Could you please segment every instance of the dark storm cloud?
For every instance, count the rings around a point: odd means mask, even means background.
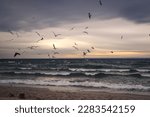
[[[67,23],[71,23],[80,22],[87,20],[88,16],[87,17],[88,12],[92,12],[94,18],[101,19],[101,18],[105,19],[117,17],[123,17],[123,18],[131,20],[138,23],[145,23],[150,22],[150,17],[149,13],[150,9],[149,4],[150,4],[150,0],[102,0],[103,4],[103,6],[99,6],[98,1],[99,0],[0,0],[0,31],[17,30],[27,30],[25,31],[36,29],[48,27],[55,26]]]
[[[112,14],[116,13],[118,17],[122,17],[126,19],[131,20],[137,23],[149,23],[150,21],[150,15],[149,13],[150,9],[149,4],[150,6],[150,0],[110,0],[112,1],[108,0],[102,0],[106,2],[106,5],[108,9],[109,9]]]

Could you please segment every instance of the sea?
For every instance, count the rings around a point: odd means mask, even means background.
[[[69,87],[73,87],[90,88],[98,90],[123,91],[134,92],[138,92],[150,94],[150,59],[0,59],[0,83],[3,84],[20,84],[40,86],[54,86]]]

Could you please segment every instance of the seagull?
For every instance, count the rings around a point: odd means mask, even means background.
[[[38,32],[35,32],[40,38],[41,36]]]
[[[15,58],[17,55],[22,55],[20,53],[16,52],[14,55]]]
[[[36,42],[38,42],[44,40],[43,36],[41,39]]]
[[[34,49],[38,47],[39,46],[31,46],[27,48],[31,49]]]
[[[8,30],[11,35],[14,35],[14,33],[10,30]]]
[[[83,52],[83,56],[86,56],[87,53],[85,52]]]
[[[74,49],[79,50],[76,46],[72,46]]]
[[[86,31],[84,31],[82,32],[88,35],[88,32]]]
[[[50,54],[48,54],[49,59],[50,58]]]
[[[78,45],[76,42],[73,44],[77,46]]]
[[[90,12],[88,14],[89,19],[91,19],[91,15],[92,16]]]
[[[57,50],[56,49],[55,44],[53,44],[53,49]]]
[[[123,39],[123,35],[122,34],[121,39]]]
[[[94,49],[96,48],[92,47],[90,48]]]
[[[85,27],[85,29],[88,29],[88,27]]]
[[[87,51],[89,54],[91,52],[88,48]]]
[[[53,31],[54,36],[57,37],[61,35],[62,34],[55,34]]]
[[[109,52],[113,53],[115,52],[111,51]]]
[[[101,7],[102,5],[102,1],[100,0],[98,0],[100,5]]]
[[[74,30],[75,27],[73,27],[69,30]]]

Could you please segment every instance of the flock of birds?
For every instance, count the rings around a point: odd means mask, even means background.
[[[52,55],[49,53],[47,54],[49,58],[55,58],[55,55],[60,54],[57,50],[57,48],[55,44],[51,45],[53,46],[53,54]],[[93,52],[91,51],[95,49],[95,47],[91,46],[90,49],[86,49],[86,50],[82,52],[83,57],[85,57],[87,54]],[[39,32],[35,32],[37,36],[39,36],[40,39],[36,41],[38,43],[43,40],[44,40],[44,38]],[[9,32],[11,35],[15,35],[17,38],[21,36],[18,34],[20,33],[16,32],[9,30]],[[79,51],[80,50],[77,43],[75,41],[72,47],[73,48],[77,51]],[[14,57],[16,57],[22,55],[24,52],[25,54],[25,51],[21,52],[23,53],[17,52],[14,53]],[[39,47],[40,46],[31,46],[26,48],[33,50]],[[89,27],[88,26],[83,29],[86,29],[82,32],[87,35],[89,34],[87,30]],[[52,32],[55,38],[56,38],[62,35],[63,34],[58,34],[54,32]],[[92,15],[89,11],[88,16],[89,21],[91,18],[92,20]],[[101,0],[98,0],[99,5],[102,6],[103,5]],[[75,27],[73,27],[70,29],[71,31],[75,29]],[[124,38],[122,34],[120,38],[123,39]],[[114,53],[114,51],[110,51],[110,53]],[[15,39],[12,39],[8,41],[12,41]],[[150,34],[149,35],[150,37]]]
[[[48,57],[51,58],[55,58],[55,55],[60,54],[60,53],[56,51],[57,49],[55,44],[53,44],[53,50],[54,50],[52,55],[51,57],[50,53],[48,53]],[[86,49],[86,51],[83,51],[82,54],[84,57],[89,53],[92,53],[90,52],[96,48],[92,46],[91,45],[90,49]],[[44,38],[39,32],[38,32],[34,32],[41,38],[35,42],[37,42],[37,43],[45,39]],[[9,30],[9,33],[12,35],[16,35],[17,38],[20,37],[18,33],[16,32],[12,32],[14,31]],[[15,58],[15,57],[19,56],[24,53],[26,52],[24,50],[22,53],[18,52],[15,52],[13,57]],[[79,51],[78,45],[75,41],[72,47],[77,51]],[[37,48],[40,46],[29,46],[31,47],[27,47],[27,48],[32,50]],[[55,38],[56,38],[62,35],[63,34],[57,34],[54,32],[52,32]],[[86,31],[89,27],[85,27],[85,30],[84,29],[83,33],[88,35],[89,34],[88,31]],[[92,18],[92,14],[89,12],[88,14],[88,18],[91,19]],[[100,0],[98,0],[100,6],[102,6],[102,1]],[[74,27],[73,27],[69,30],[73,30],[76,28]],[[13,41],[14,39],[14,38],[10,40],[8,41]]]
[[[57,51],[58,49],[55,44],[52,44],[53,49],[53,53],[51,56],[50,53],[47,54],[49,58],[56,58],[56,56],[54,55],[61,54]],[[44,40],[44,37],[38,32],[34,32],[41,38],[35,42],[38,43],[43,40]],[[77,43],[75,41],[73,45],[72,44],[72,48],[73,48],[77,51],[79,51],[80,50]],[[86,53],[91,53],[91,50],[90,49],[86,49],[86,51],[82,52],[82,53],[84,57],[88,54]],[[14,58],[21,55],[27,51],[23,51],[22,53],[18,52],[15,52],[14,54]],[[28,49],[33,50],[39,47],[40,46],[30,46],[25,49]],[[52,32],[55,38],[61,35],[62,34],[57,34],[54,32]],[[10,33],[10,34],[14,35],[14,32],[13,31],[9,31]],[[83,31],[83,33],[88,34],[88,32],[87,31]],[[92,45],[91,48],[93,51],[95,49]],[[72,28],[70,29],[73,30],[74,30],[75,27],[74,27]],[[88,27],[85,27],[85,29],[88,29]],[[22,49],[17,49],[20,50]],[[19,37],[18,35],[17,37]]]

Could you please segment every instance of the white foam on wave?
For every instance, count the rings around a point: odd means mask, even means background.
[[[150,72],[150,70],[146,69],[135,69],[139,72]]]
[[[29,68],[25,67],[21,67],[17,69],[24,70],[31,70],[33,68],[27,67]]]
[[[127,72],[131,70],[129,69],[99,69],[100,71],[109,72]]]
[[[55,72],[47,71],[48,72],[44,71],[23,71],[19,72],[15,72],[15,74],[26,74],[33,75],[37,74],[46,75],[69,75],[70,73],[71,72],[59,71],[53,71]]]
[[[29,80],[23,80],[15,79],[13,80],[0,80],[0,83],[9,83],[24,84],[37,85],[41,85],[45,86],[49,85],[60,86],[72,86],[87,87],[102,88],[118,89],[127,90],[135,89],[135,90],[139,89],[137,90],[150,90],[150,87],[141,85],[133,85],[123,84],[107,83],[102,82],[88,81],[77,82],[71,79],[65,79],[61,80],[63,79],[59,80],[58,79],[56,80],[57,79],[50,80],[52,79],[47,79],[43,80],[45,79],[32,80],[28,79]]]
[[[142,73],[141,76],[146,77],[150,77],[150,74],[148,73]]]
[[[70,71],[74,71],[83,72],[91,71],[92,72],[99,70],[97,69],[91,69],[79,68],[69,68]]]

